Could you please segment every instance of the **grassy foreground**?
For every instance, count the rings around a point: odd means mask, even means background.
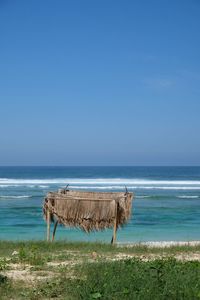
[[[125,247],[114,247],[109,245],[94,243],[71,243],[57,242],[53,243],[37,242],[6,242],[2,241],[0,244],[0,299],[83,299],[196,299],[200,299],[200,246],[179,246],[167,248],[151,248],[143,246]]]

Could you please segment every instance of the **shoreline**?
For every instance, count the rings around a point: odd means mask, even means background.
[[[140,247],[157,248],[168,248],[173,247],[190,246],[194,247],[195,246],[200,246],[200,240],[186,241],[177,241],[174,240],[170,241],[156,241],[136,242],[123,242],[117,241],[115,244],[116,247]],[[42,243],[52,245],[57,244],[80,245],[78,244],[93,245],[101,245],[110,246],[111,244],[107,242],[99,241],[83,241],[61,240],[57,240],[52,243],[53,242],[48,242],[45,240],[18,240],[14,240],[0,239],[0,244],[3,243],[11,243],[16,244],[21,243],[25,244],[34,243]]]
[[[197,241],[151,241],[135,243],[134,242],[126,243],[116,243],[117,246],[127,247],[142,246],[146,246],[150,248],[161,248],[177,246],[199,246],[200,244],[200,239],[199,241],[195,240]]]

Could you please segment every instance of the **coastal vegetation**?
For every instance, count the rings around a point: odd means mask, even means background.
[[[148,247],[143,245],[129,246],[114,246],[98,243],[79,243],[57,242],[53,243],[39,242],[10,242],[2,241],[0,244],[0,291],[1,299],[116,299],[200,299],[200,245],[195,246],[187,245],[183,246],[161,247]]]

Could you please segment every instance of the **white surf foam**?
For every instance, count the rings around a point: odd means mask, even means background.
[[[154,189],[159,190],[200,190],[200,186],[186,186],[188,187],[180,186],[148,186],[150,187],[146,186],[137,186],[135,187],[128,187],[128,189],[149,189],[156,190]]]
[[[0,188],[14,187],[18,187],[20,185],[18,184],[14,184],[16,185],[10,184],[5,184],[7,185],[3,184],[0,184]]]
[[[12,195],[0,195],[0,198],[13,199],[27,198],[31,198],[33,196],[27,195],[16,195],[18,196]]]
[[[129,190],[145,189],[146,190],[200,190],[200,180],[152,180],[136,178],[127,179],[121,178],[86,178],[82,179],[78,178],[65,178],[43,179],[16,179],[0,178],[0,187],[16,187],[39,188],[48,188],[53,185],[65,187],[69,183],[70,188],[79,189],[98,189],[100,190],[105,189],[109,190],[124,189],[126,185]]]
[[[189,198],[194,199],[199,198],[199,196],[197,195],[179,195],[181,196],[177,196],[177,198],[182,198],[185,199],[183,198],[187,199],[191,199]]]
[[[153,196],[149,195],[150,196],[146,195],[137,195],[134,197],[140,199],[147,198],[151,198]]]
[[[137,179],[108,178],[93,178],[95,179],[88,178],[84,179],[74,178],[65,178],[43,179],[16,179],[0,178],[0,185],[6,184],[7,185],[32,185],[65,184],[82,184],[95,185],[93,184],[104,185],[118,184],[125,185],[167,185],[199,185],[200,187],[200,180],[159,180]]]
[[[192,187],[170,186],[128,186],[127,184],[127,189],[130,190],[144,189],[147,190],[200,190],[200,186],[198,187]],[[125,190],[125,186],[124,185],[110,186],[106,185],[102,186],[89,186],[75,185],[71,185],[70,188],[75,189],[95,189],[100,190],[104,189],[111,190],[118,190],[120,189]]]
[[[44,188],[49,188],[49,186],[47,185],[40,185],[37,187]]]

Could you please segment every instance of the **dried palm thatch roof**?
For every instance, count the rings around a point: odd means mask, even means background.
[[[86,232],[89,232],[95,230],[102,230],[106,228],[114,227],[115,222],[117,222],[117,227],[122,225],[130,218],[133,194],[126,192],[125,193],[121,192],[88,192],[69,190],[60,190],[57,192],[49,192],[44,202],[43,209],[44,216],[47,221],[47,212],[51,213],[50,214],[51,221],[55,220],[59,223],[67,226],[80,228]]]

